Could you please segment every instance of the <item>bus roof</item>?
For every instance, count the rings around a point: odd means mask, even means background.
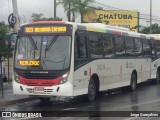
[[[106,33],[114,34],[118,35],[133,36],[140,38],[145,38],[149,39],[153,38],[157,40],[157,39],[160,40],[160,34],[159,37],[154,36],[140,33],[135,33],[137,32],[132,31],[129,29],[121,27],[111,26],[100,23],[80,23],[60,21],[38,21],[36,22],[30,22],[22,25],[22,26],[29,25],[33,25],[38,24],[36,25],[47,24],[69,24],[75,26],[77,29],[89,31],[93,31],[97,32]]]
[[[53,23],[58,24],[64,24],[66,22],[62,21],[38,21],[36,22],[29,22],[22,25],[23,26],[24,25],[26,25],[31,24],[29,25],[34,24],[55,24]]]
[[[153,37],[154,37],[154,40],[160,40],[160,34],[148,34]]]

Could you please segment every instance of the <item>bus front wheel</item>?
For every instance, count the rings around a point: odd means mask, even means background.
[[[130,89],[131,91],[135,91],[137,87],[137,77],[135,72],[133,72],[131,76],[131,80]]]
[[[92,78],[89,83],[88,90],[88,100],[91,102],[95,100],[96,96],[96,85],[94,80]]]

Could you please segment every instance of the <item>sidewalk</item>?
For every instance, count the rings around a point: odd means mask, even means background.
[[[0,98],[0,107],[3,106],[13,104],[27,100],[29,100],[34,99],[28,96],[19,95],[15,95],[13,94],[12,83],[4,82],[6,83],[3,83],[4,98]]]

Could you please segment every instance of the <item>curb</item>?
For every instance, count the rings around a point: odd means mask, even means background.
[[[0,100],[0,107],[13,104],[18,103],[25,102],[25,101],[37,99],[33,97],[27,97],[29,98],[24,98],[13,100]]]

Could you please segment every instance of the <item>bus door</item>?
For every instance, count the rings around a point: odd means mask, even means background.
[[[143,54],[142,52],[143,56],[143,62],[141,64],[142,77],[142,81],[144,81],[148,79],[150,79],[151,69],[150,70],[151,66],[151,48],[149,40],[145,39],[142,39],[143,45]]]
[[[77,31],[75,37],[75,43],[74,47],[75,45],[74,54],[74,71],[75,69],[74,76],[74,95],[79,95],[84,94],[84,90],[85,92],[87,88],[88,90],[88,82],[90,78],[89,79],[88,63],[89,62],[88,55],[88,50],[87,46],[88,42],[87,41],[88,37],[87,36],[84,32],[85,31]]]
[[[151,77],[152,79],[156,78],[157,65],[156,54],[156,43],[155,42],[157,41],[151,40],[150,44],[151,42],[151,56],[152,60],[151,65]]]

